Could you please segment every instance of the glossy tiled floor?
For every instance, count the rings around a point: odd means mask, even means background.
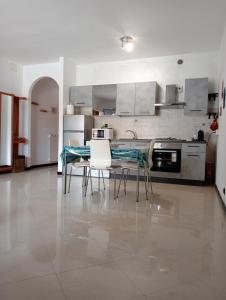
[[[141,300],[146,299],[157,300],[220,300],[226,299],[226,221],[225,211],[213,187],[195,187],[154,183],[154,197],[147,203],[143,192],[140,196],[140,203],[135,203],[135,182],[129,182],[127,196],[121,195],[118,201],[113,200],[111,189],[107,188],[105,192],[96,190],[92,198],[88,192],[87,199],[82,197],[80,178],[73,178],[71,194],[62,198],[62,180],[54,167],[29,171],[29,172],[0,176],[0,300],[9,300],[38,300],[50,299],[103,300],[119,299]]]

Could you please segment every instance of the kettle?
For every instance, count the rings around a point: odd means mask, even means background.
[[[199,130],[198,133],[198,141],[204,141],[204,131],[203,130]]]

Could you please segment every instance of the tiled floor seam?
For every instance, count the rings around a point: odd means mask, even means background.
[[[48,273],[46,274],[33,276],[26,278],[18,280],[5,282],[0,283],[0,287],[6,285],[15,284],[29,280],[35,279],[37,278],[41,278],[53,275],[55,275],[55,271],[54,270],[50,273]]]
[[[110,261],[102,263],[97,263],[92,265],[81,267],[77,267],[70,269],[62,271],[57,272],[55,269],[55,272],[54,274],[60,275],[66,273],[79,270],[83,270],[93,268],[100,266],[108,265],[116,262],[112,260],[113,261]]]
[[[59,286],[65,300],[67,300],[68,299],[65,292],[62,284],[58,274],[56,273],[55,275]]]
[[[140,291],[138,292],[147,299],[148,299],[149,295],[147,295],[135,284],[133,280],[131,280],[131,279],[127,274],[127,273],[122,270],[118,264],[118,262],[116,262],[117,266],[119,270],[129,281],[137,291]]]

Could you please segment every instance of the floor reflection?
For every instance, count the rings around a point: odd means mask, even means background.
[[[58,273],[65,287],[65,279],[62,274],[79,271],[83,276],[95,281],[96,277],[89,277],[92,273],[90,268],[94,268],[97,273],[109,275],[112,271],[125,274],[137,289],[148,297],[160,293],[163,288],[176,294],[175,288],[180,288],[184,290],[188,285],[195,292],[193,299],[198,299],[198,292],[210,287],[222,293],[225,289],[222,279],[226,274],[226,219],[216,192],[213,187],[201,187],[183,186],[154,183],[154,196],[147,202],[142,184],[140,202],[136,203],[136,187],[134,183],[129,181],[126,196],[122,193],[117,201],[113,199],[113,182],[106,180],[106,190],[99,189],[96,185],[92,196],[89,190],[85,198],[81,186],[81,178],[73,178],[70,194],[62,195],[62,176],[57,176],[55,167],[18,174],[6,175],[0,177],[0,284]]]

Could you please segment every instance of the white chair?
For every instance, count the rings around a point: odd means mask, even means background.
[[[69,194],[70,190],[71,182],[72,170],[74,169],[83,168],[83,182],[82,186],[84,187],[86,184],[86,180],[87,168],[89,168],[89,161],[84,160],[80,157],[76,159],[76,160],[69,164],[70,168],[69,180],[68,191]],[[69,139],[68,145],[72,147],[79,147],[79,142],[77,140]]]
[[[110,144],[109,140],[91,140],[90,143],[90,166],[88,174],[88,179],[86,187],[85,194],[86,195],[89,179],[90,181],[91,188],[91,192],[93,195],[93,190],[91,174],[92,170],[98,170],[98,183],[100,187],[100,172],[102,172],[103,184],[104,182],[103,171],[106,170],[110,172],[114,171],[114,200],[116,197],[116,170],[118,169],[122,170],[121,165],[116,165],[112,164],[110,145]]]
[[[139,199],[139,195],[140,171],[143,171],[144,177],[145,186],[146,200],[148,200],[149,184],[151,188],[151,193],[153,193],[152,183],[151,178],[151,169],[153,165],[152,157],[154,148],[155,140],[153,139],[150,144],[148,154],[148,160],[143,167],[139,167],[139,163],[137,162],[129,162],[131,161],[126,162],[122,162],[122,173],[119,184],[117,193],[117,197],[118,199],[121,184],[123,177],[124,179],[124,189],[126,193],[126,184],[131,170],[132,170],[136,171],[137,175],[137,185],[136,192],[137,196],[136,200],[138,203]],[[124,178],[126,176],[126,179]]]

